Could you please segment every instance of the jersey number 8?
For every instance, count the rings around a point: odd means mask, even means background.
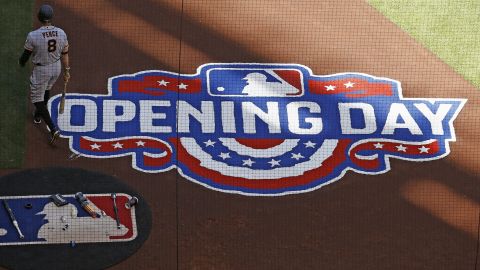
[[[56,51],[56,40],[54,39],[49,39],[47,45],[48,43],[48,52],[52,52]]]

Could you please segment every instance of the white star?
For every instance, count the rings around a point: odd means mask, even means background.
[[[335,90],[336,86],[330,85],[326,86],[325,85],[326,91],[331,91]]]
[[[317,143],[314,143],[310,141],[307,142],[303,144],[307,147],[305,148],[314,148],[316,144]]]
[[[243,163],[242,165],[251,167],[255,162],[253,161],[249,158],[250,159],[244,160],[243,159]]]
[[[207,141],[203,143],[207,146],[206,147],[210,146],[214,147],[214,144],[217,142],[213,141],[211,141],[210,139]]]
[[[187,89],[188,85],[187,85],[182,82],[179,86],[178,84],[178,88],[181,89]]]
[[[144,142],[140,140],[141,141],[137,141],[136,144],[138,146],[145,146],[145,142]]]
[[[374,147],[377,149],[382,149],[384,145],[385,144],[382,144],[378,142],[379,143],[374,144]]]
[[[294,154],[296,153],[292,153],[292,157],[290,158],[294,159],[298,160],[297,161],[302,158],[303,158],[305,157],[300,154],[302,153]]]
[[[228,152],[227,153],[223,153],[223,152],[218,156],[224,160],[228,158],[230,158],[230,156]]]
[[[406,147],[402,145],[400,145],[396,146],[397,150],[397,151],[401,152],[399,151],[403,152],[406,152],[407,147]]]
[[[430,153],[428,152],[430,148],[428,148],[424,146],[421,147],[417,149],[421,152],[419,153]]]
[[[122,148],[123,148],[123,144],[122,144],[119,142],[116,143],[111,145],[115,148],[113,149]]]
[[[159,86],[167,86],[168,83],[171,83],[162,79],[161,81],[157,81],[159,84]]]
[[[349,81],[348,82],[344,84],[346,88],[350,88],[354,86],[355,83],[353,83]]]
[[[95,143],[92,145],[90,145],[92,150],[96,149],[94,150],[100,150],[101,145],[99,145]]]
[[[273,159],[267,163],[271,164],[271,167],[278,166],[280,166],[280,161],[279,159],[278,161]]]

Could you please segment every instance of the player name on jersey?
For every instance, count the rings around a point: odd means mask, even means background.
[[[187,179],[216,190],[247,195],[263,195],[274,196],[310,191],[342,178],[347,170],[368,174],[378,174],[390,170],[389,158],[417,161],[434,160],[448,155],[450,142],[455,140],[453,122],[466,101],[462,99],[404,98],[399,81],[358,73],[345,73],[322,76],[315,75],[305,66],[293,64],[209,64],[200,66],[196,75],[180,74],[164,71],[145,71],[130,75],[121,75],[109,79],[107,95],[68,94],[64,113],[58,115],[59,95],[52,99],[49,104],[53,119],[58,125],[64,137],[69,138],[71,151],[86,157],[105,158],[132,156],[132,167],[138,170],[151,173],[163,172],[175,168]]]
[[[42,32],[43,39],[44,38],[58,37],[58,31],[48,31],[46,32]]]

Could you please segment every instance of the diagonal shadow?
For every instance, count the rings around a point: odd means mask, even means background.
[[[248,62],[263,61],[268,60],[263,56],[255,53],[231,39],[228,38],[214,29],[197,21],[183,15],[179,12],[168,5],[164,4],[156,3],[150,0],[143,1],[141,5],[131,1],[125,0],[110,0],[110,2],[120,8],[144,19],[159,29],[179,39],[182,37],[182,41],[201,51],[210,56],[213,61],[224,62],[238,61],[239,62]],[[183,17],[182,26],[183,36],[179,31],[177,23],[180,17]]]
[[[422,178],[429,178],[441,183],[451,188],[477,202],[480,203],[480,188],[479,183],[480,181],[479,176],[457,167],[452,163],[447,160],[442,160],[418,163],[418,167],[410,162],[392,160],[392,171],[404,175],[404,177],[409,179]]]
[[[71,86],[74,91],[87,92],[102,90],[106,90],[108,78],[119,74],[139,72],[139,70],[150,69],[153,67],[160,69],[173,70],[176,68],[166,63],[153,58],[127,43],[93,24],[85,23],[85,19],[68,9],[60,5],[57,5],[55,23],[66,31],[71,45],[70,55],[72,64],[72,75]],[[82,28],[77,26],[82,24]]]

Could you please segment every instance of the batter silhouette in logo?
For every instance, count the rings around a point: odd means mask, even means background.
[[[78,210],[75,205],[69,204],[62,207],[57,207],[53,202],[45,205],[44,210],[36,214],[39,215],[45,215],[44,219],[48,222],[39,228],[38,237],[44,239],[50,243],[68,243],[71,241],[78,243],[91,242],[93,238],[97,242],[107,242],[110,240],[110,236],[123,236],[129,231],[123,224],[118,230],[116,222],[114,219],[108,216],[103,216],[99,218],[92,218],[89,216],[78,216]],[[102,211],[93,204],[94,209],[98,212]]]
[[[443,158],[450,153],[449,144],[456,140],[453,122],[467,100],[460,99],[432,98],[405,98],[402,94],[401,84],[396,80],[359,73],[344,73],[329,75],[316,75],[307,67],[295,64],[207,64],[199,67],[196,74],[181,74],[165,71],[148,71],[109,78],[107,95],[68,94],[64,114],[58,115],[59,95],[49,101],[49,108],[64,137],[69,138],[71,151],[88,158],[102,158],[131,157],[133,168],[146,173],[158,173],[176,169],[186,179],[217,191],[256,196],[277,196],[311,191],[340,179],[350,170],[364,174],[380,174],[390,170],[390,159],[394,158],[418,162]]]
[[[276,77],[275,78],[279,80],[278,82],[267,82],[267,76],[261,73],[255,72],[246,75],[242,80],[246,80],[247,84],[243,89],[242,93],[246,94],[250,96],[266,96],[264,97],[273,96],[284,96],[298,94],[300,90],[291,85],[273,72],[269,73]]]

